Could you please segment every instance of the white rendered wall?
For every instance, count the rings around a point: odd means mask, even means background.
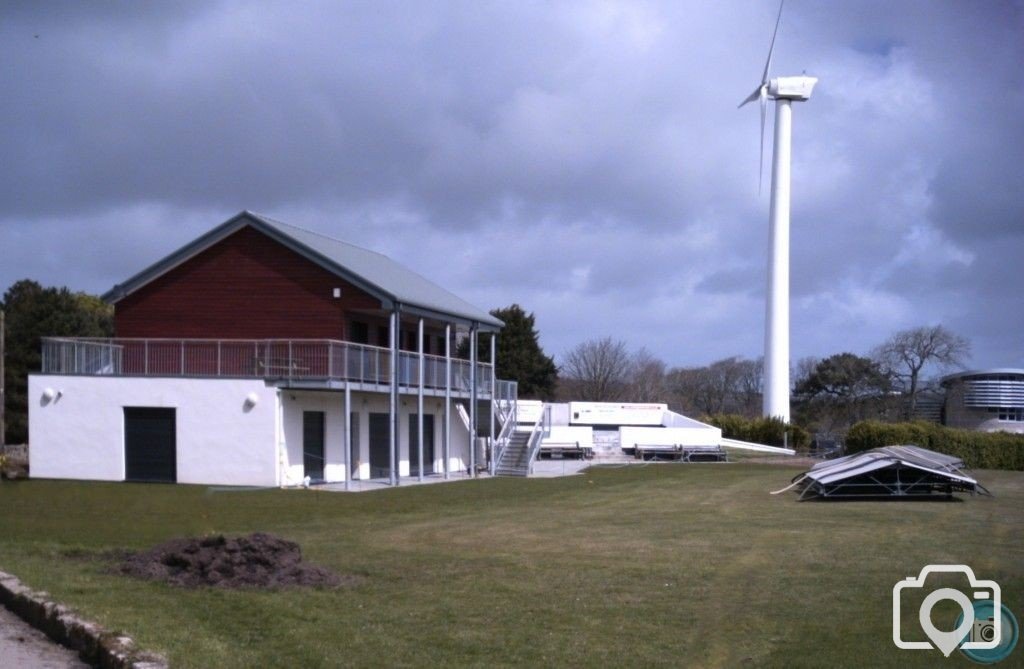
[[[537,400],[517,400],[517,423],[522,424],[528,424],[533,425],[540,418],[544,402]]]
[[[121,481],[125,476],[124,441],[124,407],[176,408],[177,481],[183,483],[274,486],[277,482],[276,434],[276,390],[257,380],[165,378],[88,377],[29,375],[30,475],[34,478],[49,478]],[[46,387],[61,395],[48,403],[43,397]],[[246,398],[252,392],[259,398],[255,406],[247,407]]]
[[[667,427],[627,427],[619,428],[620,446],[625,449],[634,449],[637,444],[662,445],[705,446],[717,446],[721,444],[721,430],[715,427],[693,428]]]
[[[300,485],[305,477],[303,453],[303,412],[308,411],[323,411],[324,415],[324,480],[329,481],[345,481],[345,465],[344,440],[347,427],[344,415],[344,393],[281,390],[283,428],[283,444],[280,450],[281,464],[281,485]]]
[[[554,443],[561,444],[578,442],[581,448],[593,448],[593,429],[588,426],[563,426],[555,425],[550,428],[550,435],[544,438],[543,443]]]
[[[606,425],[610,426],[629,425],[661,425],[663,414],[668,408],[666,404],[644,403],[575,402],[569,402],[569,409],[570,414],[569,423],[577,425]]]
[[[344,447],[348,423],[344,410],[344,393],[282,390],[283,419],[282,476],[281,485],[299,485],[305,476],[303,461],[303,411],[323,411],[325,415],[325,458],[324,477],[327,482],[340,482],[345,481],[347,456]],[[357,469],[354,479],[366,480],[370,475],[369,425],[371,413],[389,413],[389,396],[382,393],[352,392],[350,410],[358,415],[359,430],[355,461]],[[415,439],[410,444],[409,423],[417,408],[416,398],[402,394],[399,403],[399,476],[408,476],[410,471],[410,457],[415,461],[418,455]],[[451,472],[465,471],[468,466],[468,429],[455,412],[454,401],[451,416],[451,445],[449,467]],[[424,397],[424,415],[434,414],[434,450],[433,471],[439,474],[444,472],[444,398]]]

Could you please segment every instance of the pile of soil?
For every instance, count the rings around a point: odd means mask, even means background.
[[[299,544],[265,533],[254,533],[249,535],[229,539],[221,535],[199,538],[174,539],[143,552],[131,554],[124,558],[119,567],[121,573],[149,580],[158,580],[189,588],[208,586],[228,588],[336,587],[342,584],[342,577],[324,568],[303,562]]]

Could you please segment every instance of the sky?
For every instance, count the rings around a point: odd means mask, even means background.
[[[0,291],[22,277],[99,294],[245,208],[385,253],[483,309],[518,304],[535,315],[543,349],[558,359],[579,342],[610,335],[676,366],[695,366],[733,355],[755,358],[763,352],[772,114],[769,106],[764,189],[758,193],[759,115],[756,104],[736,107],[760,82],[778,6],[773,0],[633,2],[5,2],[0,8]],[[971,340],[971,368],[1024,365],[1024,1],[791,0],[785,5],[771,76],[807,73],[820,79],[810,101],[793,104],[791,360],[848,351],[864,355],[898,329],[938,323]]]

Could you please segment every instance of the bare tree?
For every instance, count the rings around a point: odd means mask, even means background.
[[[794,388],[794,394],[799,395],[797,390],[812,377],[821,359],[813,356],[809,356],[801,358],[797,361],[791,375],[791,382]]]
[[[913,416],[916,406],[922,370],[931,364],[941,369],[961,366],[970,355],[970,344],[968,340],[951,332],[940,325],[919,327],[901,331],[896,333],[874,351],[873,356],[883,370],[892,377],[902,382],[905,394],[909,398],[908,416]]]
[[[761,415],[761,402],[763,390],[763,356],[753,360],[739,359],[739,373],[737,379],[737,383],[734,394],[738,412],[749,417],[755,417]]]
[[[624,342],[606,337],[601,339],[591,340],[581,343],[567,353],[559,373],[570,382],[575,398],[585,401],[615,401],[621,399],[628,387],[631,359]]]
[[[666,364],[661,360],[656,358],[645,348],[641,348],[633,354],[631,361],[631,380],[627,399],[636,402],[659,402],[665,400],[665,380]]]
[[[738,357],[731,357],[711,363],[707,367],[679,368],[670,371],[668,383],[676,400],[684,412],[694,412],[712,414],[731,412],[749,413],[755,411],[761,392],[762,363],[758,360],[748,360]]]

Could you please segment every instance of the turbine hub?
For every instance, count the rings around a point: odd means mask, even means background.
[[[805,101],[809,99],[813,89],[818,80],[816,77],[801,75],[802,76],[780,77],[771,79],[767,84],[768,88],[767,94],[771,97],[777,99],[786,99],[800,101]]]

